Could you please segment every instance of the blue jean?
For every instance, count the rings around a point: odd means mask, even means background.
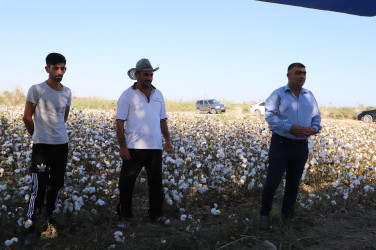
[[[262,207],[260,211],[260,215],[269,215],[272,209],[272,204],[276,189],[277,189],[281,181],[283,175],[286,171],[286,182],[281,214],[286,219],[292,219],[294,216],[294,209],[297,197],[299,185],[306,161],[308,157],[308,145],[307,141],[301,142],[299,143],[287,140],[277,134],[273,133],[273,134],[269,151],[269,163],[267,176],[262,195]]]

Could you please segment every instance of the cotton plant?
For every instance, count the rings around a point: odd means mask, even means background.
[[[212,192],[220,195],[231,195],[232,189],[243,192],[261,191],[266,177],[268,162],[268,156],[271,134],[265,121],[248,119],[226,120],[213,116],[203,116],[192,114],[168,113],[171,138],[175,149],[170,155],[163,151],[163,185],[166,202],[171,206],[178,208],[180,212],[179,219],[189,224],[187,231],[192,232],[200,229],[199,218],[193,218],[186,204],[195,195],[203,197]],[[299,204],[306,209],[312,209],[321,202],[326,202],[332,206],[340,206],[346,201],[375,195],[376,167],[375,143],[373,135],[376,130],[374,124],[343,125],[330,121],[325,121],[321,133],[308,139],[309,157],[303,173],[302,183],[310,187],[306,195],[299,195]],[[67,131],[70,139],[69,146],[70,150],[65,177],[65,187],[61,194],[61,211],[76,214],[82,213],[83,208],[88,208],[92,214],[99,214],[102,208],[117,201],[119,194],[117,183],[122,164],[119,155],[119,151],[114,125],[115,110],[108,110],[72,109],[67,124]],[[25,207],[30,197],[32,179],[28,173],[31,162],[32,143],[31,138],[25,131],[22,119],[23,107],[0,107],[2,117],[0,140],[1,149],[0,178],[8,178],[10,182],[0,185],[0,211],[6,220],[13,221],[15,225],[28,225],[26,218],[22,220],[24,213],[16,212],[16,207]],[[207,205],[210,216],[218,216],[220,209],[210,200]],[[325,178],[328,195],[315,191],[322,186]],[[147,178],[143,174],[136,182],[145,184]],[[12,202],[20,202],[15,206]]]

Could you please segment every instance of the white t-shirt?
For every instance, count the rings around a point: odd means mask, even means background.
[[[161,120],[166,120],[167,118],[164,99],[162,93],[153,87],[149,103],[146,96],[142,92],[138,90],[135,84],[133,86],[128,88],[122,93],[117,103],[117,109],[116,120],[125,120],[125,136],[127,147],[130,149],[162,149],[162,136],[160,124]]]
[[[64,144],[68,142],[68,136],[66,130],[66,125],[64,119],[66,107],[71,105],[71,99],[72,97],[70,88],[63,86],[63,91],[57,91],[53,89],[45,82],[31,86],[28,92],[26,100],[37,105],[34,114],[34,132],[32,138],[34,143],[55,144]]]

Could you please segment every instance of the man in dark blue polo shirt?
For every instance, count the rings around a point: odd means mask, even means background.
[[[273,132],[269,152],[269,164],[267,176],[262,195],[262,207],[260,211],[260,218],[257,224],[262,228],[269,228],[270,224],[270,213],[272,209],[272,204],[275,192],[281,181],[283,175],[286,171],[286,181],[285,190],[281,213],[284,220],[288,222],[293,222],[294,214],[294,209],[297,197],[299,184],[308,156],[308,137],[318,133],[321,128],[320,124],[321,118],[317,103],[312,93],[303,87],[306,79],[306,73],[305,66],[300,63],[293,63],[288,68],[288,84],[272,92],[265,102],[265,119]]]

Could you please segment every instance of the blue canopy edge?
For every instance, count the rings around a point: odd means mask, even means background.
[[[376,0],[256,0],[261,1],[273,3],[283,4],[297,6],[309,8],[324,10],[332,11],[350,14],[362,16],[370,16],[368,17],[376,16]]]

